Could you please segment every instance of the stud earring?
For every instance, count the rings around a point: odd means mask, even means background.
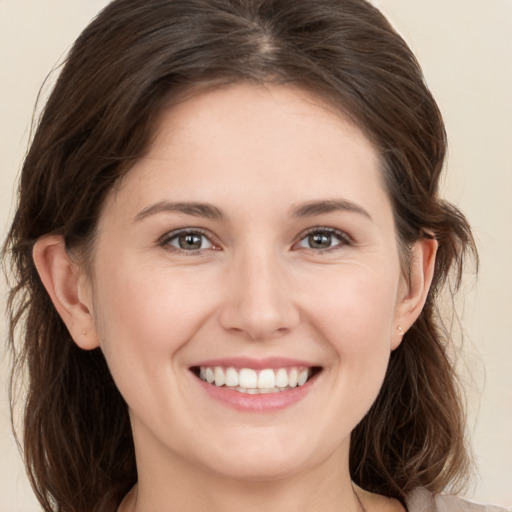
[[[86,332],[85,330],[81,332],[82,337],[83,336],[86,336],[87,332],[87,330]]]
[[[401,325],[397,326],[397,328],[399,336],[404,336],[405,332]]]

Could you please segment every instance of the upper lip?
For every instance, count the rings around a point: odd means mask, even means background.
[[[275,369],[293,367],[301,367],[308,368],[321,366],[309,361],[284,357],[270,357],[258,359],[247,357],[230,357],[228,358],[223,358],[204,360],[192,365],[191,368],[198,367],[223,367],[244,368],[248,368],[256,370],[269,369]]]

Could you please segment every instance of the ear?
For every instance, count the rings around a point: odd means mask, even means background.
[[[404,334],[409,329],[419,316],[425,304],[432,281],[434,273],[436,255],[438,246],[438,242],[433,238],[422,238],[413,245],[411,252],[411,262],[409,271],[409,275],[404,277],[400,288],[397,305],[395,319],[395,329],[391,336],[391,350],[397,348],[401,342]]]
[[[59,235],[48,235],[40,238],[35,244],[33,250],[33,259],[38,273],[55,307],[68,329],[76,344],[83,349],[90,350],[98,347],[99,343],[92,315],[92,296],[90,284],[77,262],[73,260],[67,250],[63,237]]]

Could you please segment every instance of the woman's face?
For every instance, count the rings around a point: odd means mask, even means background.
[[[404,296],[392,210],[379,170],[377,154],[360,130],[302,90],[281,86],[236,85],[198,94],[165,112],[148,153],[142,158],[110,194],[101,215],[93,258],[90,303],[100,344],[116,382],[129,407],[139,466],[166,463],[236,478],[263,479],[289,475],[297,471],[348,460],[349,434],[369,409],[381,386],[391,350],[399,343],[400,306]]]

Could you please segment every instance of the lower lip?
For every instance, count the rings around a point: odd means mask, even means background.
[[[197,381],[210,397],[223,403],[237,410],[251,412],[270,412],[286,408],[300,401],[308,394],[318,375],[315,375],[303,385],[301,386],[276,393],[250,394],[235,391],[226,387],[219,387],[208,383],[196,377]]]

